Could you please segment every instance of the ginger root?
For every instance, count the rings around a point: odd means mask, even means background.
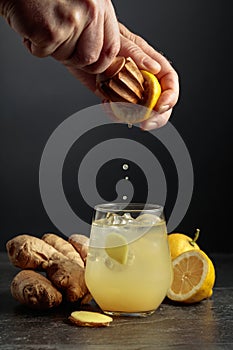
[[[72,261],[68,260],[64,260],[62,263],[58,260],[51,263],[51,265],[47,269],[47,276],[53,283],[56,287],[64,292],[67,301],[74,302],[80,299],[85,296],[88,292],[85,282],[84,273],[84,268],[78,264]]]
[[[62,238],[57,236],[57,235],[51,233],[47,233],[42,236],[42,240],[43,240],[47,243],[53,247],[58,251],[63,254],[70,260],[75,262],[82,267],[84,267],[84,263],[83,260],[80,255],[73,246],[73,245],[68,242]]]
[[[11,290],[12,295],[20,302],[34,308],[48,308],[59,305],[61,301],[61,295],[64,294],[66,299],[71,302],[78,301],[85,303],[90,301],[91,297],[86,285],[84,275],[85,274],[84,263],[80,255],[69,242],[54,234],[45,234],[42,239],[30,235],[24,234],[15,237],[8,241],[6,245],[8,256],[12,264],[23,269],[14,279],[12,283]],[[47,278],[42,275],[31,270],[45,271]],[[45,290],[52,294],[45,296]],[[48,302],[42,303],[44,297]]]
[[[89,238],[84,235],[80,234],[73,234],[68,238],[68,242],[72,244],[72,245],[80,255],[85,263],[86,259],[88,251],[89,242]]]
[[[16,275],[12,281],[11,286],[11,290],[12,296],[22,304],[30,307],[36,309],[48,309],[59,305],[62,301],[62,295],[52,284],[48,279],[39,273],[32,270],[22,270]]]
[[[61,259],[68,259],[51,246],[42,240],[36,237],[25,234],[19,235],[7,242],[6,246],[8,254],[9,259],[12,263],[14,265],[23,269],[37,269],[42,270],[46,269],[50,261]]]

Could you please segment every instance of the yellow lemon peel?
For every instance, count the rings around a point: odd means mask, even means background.
[[[193,239],[190,237],[184,234],[180,233],[172,233],[168,235],[168,240],[171,256],[172,259],[174,259],[182,253],[186,252],[187,251],[195,249],[200,249],[197,243],[196,242],[199,236],[200,229],[197,229],[195,235]]]

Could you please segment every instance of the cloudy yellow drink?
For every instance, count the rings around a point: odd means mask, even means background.
[[[88,287],[93,297],[97,303],[105,312],[113,313],[149,313],[154,311],[161,303],[166,295],[167,291],[171,284],[172,274],[170,255],[168,247],[166,226],[165,221],[149,215],[145,214],[134,220],[126,220],[126,222],[117,224],[107,224],[106,221],[100,220],[94,221],[92,225],[90,247],[87,261],[85,278]]]

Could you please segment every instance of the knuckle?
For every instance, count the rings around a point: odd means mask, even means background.
[[[128,50],[131,54],[136,55],[139,53],[140,53],[140,49],[134,44],[132,44],[128,46]]]
[[[43,26],[43,30],[41,31],[40,36],[39,38],[35,38],[34,42],[37,44],[35,45],[39,47],[37,48],[44,48],[51,45],[52,44],[56,41],[57,35],[51,26],[49,24]]]
[[[79,58],[79,61],[81,65],[85,67],[86,66],[92,65],[93,64],[97,62],[98,58],[98,54],[95,52],[91,52],[89,53],[88,53]]]
[[[89,0],[87,1],[86,2],[87,10],[89,17],[89,18],[93,20],[95,18],[96,18],[98,11],[99,5],[97,0]]]
[[[113,42],[110,47],[105,50],[104,54],[110,59],[112,59],[116,57],[120,50],[120,42],[118,41],[114,42]]]
[[[143,39],[138,35],[131,33],[131,41],[135,42],[133,43],[137,43],[140,44],[138,43],[144,44],[145,42],[145,40]]]

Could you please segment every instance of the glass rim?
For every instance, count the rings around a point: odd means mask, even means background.
[[[117,202],[115,203],[104,203],[95,205],[94,208],[95,211],[103,212],[104,213],[121,211],[122,212],[143,212],[141,211],[159,212],[159,213],[163,212],[164,208],[163,206],[158,204],[142,203],[125,203]]]

